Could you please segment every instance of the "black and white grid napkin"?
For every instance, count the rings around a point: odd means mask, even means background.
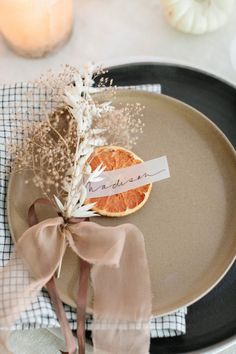
[[[32,91],[32,85],[28,84],[18,83],[13,85],[7,85],[0,87],[0,267],[4,266],[9,259],[14,246],[13,245],[8,225],[7,213],[6,196],[10,167],[10,159],[7,153],[6,143],[13,138],[13,133],[22,125],[24,121],[32,121],[32,116],[28,112],[33,109],[34,113],[34,119],[40,120],[41,111],[40,104],[45,98],[45,92],[41,92],[37,89],[34,93],[34,104],[26,94],[28,91]],[[15,324],[13,329],[23,330],[24,329],[58,327],[60,326],[55,313],[48,294],[46,290],[42,290],[35,301],[31,305],[21,316],[21,317]],[[185,334],[186,328],[185,316],[187,312],[187,308],[183,308],[171,314],[161,317],[154,317],[150,320],[151,338],[160,337],[170,337]],[[124,88],[129,88],[157,93],[161,93],[161,88],[159,84],[148,85],[130,86]],[[72,329],[76,329],[77,325],[76,320],[76,311],[68,305],[64,305],[67,317],[70,323]],[[87,330],[91,329],[92,323],[92,318],[88,318],[86,324]],[[13,139],[21,140],[20,135],[15,138],[15,134]]]

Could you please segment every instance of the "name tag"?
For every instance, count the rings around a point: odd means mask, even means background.
[[[88,198],[100,197],[109,196],[127,191],[141,186],[159,181],[166,179],[170,177],[170,173],[167,159],[166,155],[158,158],[154,159],[141,163],[128,167],[111,171],[106,171],[101,174],[103,180],[99,182],[93,183],[90,182],[87,184]]]

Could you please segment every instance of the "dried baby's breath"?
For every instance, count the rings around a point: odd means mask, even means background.
[[[31,94],[31,99],[34,103],[34,89],[44,93],[43,97],[45,101],[41,107],[41,122],[25,123],[17,133],[24,136],[22,146],[15,142],[9,147],[14,159],[13,171],[18,172],[28,170],[32,172],[34,184],[41,189],[44,195],[53,202],[64,217],[88,217],[96,215],[92,210],[93,204],[84,205],[87,197],[86,183],[99,181],[104,168],[100,166],[92,173],[88,160],[96,147],[109,144],[118,145],[129,148],[136,144],[139,135],[144,128],[141,119],[143,107],[138,104],[115,108],[110,101],[99,100],[93,95],[94,89],[94,78],[106,73],[101,68],[95,69],[89,64],[81,74],[77,69],[66,66],[63,72],[57,75],[51,72],[33,84]],[[99,86],[102,91],[106,86],[111,84],[111,80],[102,76],[99,81]],[[114,88],[109,90],[111,99],[115,94]],[[33,109],[29,114],[34,115]],[[27,178],[25,184],[30,183]]]
[[[97,128],[101,128],[105,129],[105,134],[108,145],[113,145],[122,146],[128,149],[132,149],[134,145],[136,145],[140,135],[143,133],[144,124],[141,119],[143,112],[144,107],[138,103],[134,104],[128,104],[124,107],[118,108],[112,112],[104,114],[100,119],[95,119],[94,126]]]
[[[60,197],[63,193],[62,185],[65,177],[66,171],[72,166],[74,155],[75,145],[77,141],[77,137],[75,127],[75,122],[71,117],[67,109],[64,108],[57,111],[50,117],[41,122],[23,125],[27,134],[20,148],[14,145],[10,147],[14,159],[13,170],[16,172],[21,172],[27,170],[33,171],[33,180],[36,186],[41,188],[45,196],[49,197],[53,191]]]

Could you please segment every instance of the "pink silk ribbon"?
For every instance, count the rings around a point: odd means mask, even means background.
[[[78,256],[80,264],[79,287],[77,298],[77,335],[79,354],[85,354],[85,321],[87,301],[87,295],[89,278],[90,274],[91,264],[84,260],[79,257]],[[74,354],[77,352],[75,340],[68,321],[66,315],[62,302],[57,291],[54,276],[47,282],[46,286],[55,309],[61,328],[63,334],[66,342],[67,352],[60,352],[63,354]],[[35,207],[38,204],[45,205],[49,206],[57,211],[55,207],[51,202],[51,201],[45,198],[40,198],[35,200],[30,207],[28,213],[28,220],[29,226],[33,226],[39,223]],[[64,222],[72,224],[77,224],[83,221],[87,220],[83,218],[78,218],[70,217],[66,221],[64,217]],[[62,216],[59,212],[58,216]]]
[[[150,336],[149,321],[151,314],[151,285],[143,235],[137,227],[131,224],[125,224],[114,227],[105,227],[92,222],[83,221],[76,224],[66,223],[62,217],[47,219],[27,229],[16,244],[16,250],[9,262],[0,272],[0,350],[1,354],[11,354],[6,345],[7,337],[7,328],[11,327],[45,285],[49,284],[63,257],[68,244],[82,260],[92,265],[91,272],[92,285],[94,294],[93,311],[93,334],[94,354],[145,354],[149,353]],[[76,352],[74,345],[69,338],[68,342],[72,344],[67,350],[71,354]]]

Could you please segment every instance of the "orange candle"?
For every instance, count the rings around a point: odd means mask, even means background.
[[[69,37],[72,29],[73,19],[73,0],[0,0],[0,26],[2,34],[5,39],[14,50],[21,55],[35,57],[43,56],[65,42]]]

